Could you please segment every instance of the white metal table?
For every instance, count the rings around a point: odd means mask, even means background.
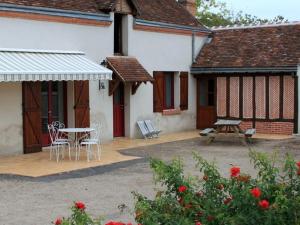
[[[58,130],[59,132],[64,133],[69,133],[67,134],[73,133],[74,135],[74,145],[76,153],[76,160],[77,158],[79,144],[79,142],[83,136],[82,137],[78,137],[78,134],[83,134],[81,133],[87,134],[92,132],[96,130],[93,128],[62,128]]]

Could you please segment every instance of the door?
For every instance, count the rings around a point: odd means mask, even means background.
[[[22,83],[23,119],[23,136],[24,154],[33,153],[42,151],[42,140],[41,135],[42,137],[41,108],[41,82],[24,82]]]
[[[75,103],[74,107],[75,115],[75,124],[76,128],[85,128],[90,127],[90,115],[89,96],[89,81],[75,81],[74,83]]]
[[[216,121],[216,82],[215,78],[201,78],[197,80],[197,129],[203,129],[213,127],[213,125]]]
[[[66,98],[65,94],[66,86],[64,82],[54,82],[50,81],[48,82],[42,82],[41,85],[41,95],[42,101],[41,114],[42,122],[41,120],[42,126],[42,143],[43,147],[51,145],[50,144],[50,139],[47,125],[52,123],[54,121],[59,121],[66,124],[67,120],[66,119],[66,109],[67,111],[66,102]]]
[[[114,133],[114,137],[122,137],[125,135],[124,132],[124,84],[122,83],[120,83],[118,87],[115,91],[113,95],[113,119]]]

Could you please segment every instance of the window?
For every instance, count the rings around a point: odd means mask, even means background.
[[[154,72],[154,76],[155,82],[153,86],[153,98],[154,112],[161,112],[166,109],[174,109],[174,72]]]
[[[163,109],[173,109],[174,107],[174,73],[165,73],[164,76],[164,105]]]
[[[114,53],[117,54],[121,54],[123,53],[122,44],[122,21],[123,17],[122,14],[115,14],[114,21]]]

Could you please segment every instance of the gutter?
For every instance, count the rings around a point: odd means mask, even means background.
[[[99,21],[112,22],[112,19],[111,19],[109,14],[99,13],[93,13],[77,11],[67,10],[58,9],[42,7],[26,6],[10,4],[0,3],[0,12],[2,11],[6,11],[24,13],[43,14],[41,15],[58,16],[64,17],[75,18],[86,19]]]
[[[248,67],[238,68],[234,67],[230,68],[221,68],[203,67],[191,67],[191,73],[196,75],[207,74],[212,74],[219,73],[217,74],[240,73],[260,73],[269,72],[273,73],[286,72],[297,72],[297,66],[293,66],[295,67]]]
[[[196,32],[200,32],[209,34],[213,32],[204,27],[199,27],[182,25],[174,24],[170,23],[158,22],[146,20],[138,19],[134,18],[134,24],[136,25],[140,25],[152,27],[164,28],[182,30]]]

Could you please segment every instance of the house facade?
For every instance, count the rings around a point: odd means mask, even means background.
[[[165,132],[172,132],[195,129],[195,98],[196,85],[189,73],[191,64],[211,32],[197,21],[192,14],[195,4],[192,0],[177,2],[172,0],[154,1],[139,0],[131,1],[127,0],[51,1],[23,1],[5,0],[0,2],[0,54],[2,59],[0,90],[1,115],[0,130],[0,154],[5,155],[37,152],[49,144],[46,124],[58,119],[70,127],[85,127],[93,123],[100,123],[102,127],[102,141],[107,142],[118,136],[140,137],[135,121],[143,119],[152,119],[157,126]],[[78,71],[71,71],[72,77],[65,78],[59,69],[68,64],[66,54],[74,61],[79,53],[95,64],[107,66],[114,74],[105,76],[100,79],[87,75],[89,71],[83,71],[79,77]],[[54,75],[43,69],[43,63],[45,58],[50,58]],[[23,63],[32,66],[28,73],[13,74],[14,69],[22,70]],[[31,69],[40,74],[29,77]],[[125,73],[133,73],[133,79],[128,79]],[[155,85],[155,78],[160,79],[159,86]],[[115,68],[111,68],[111,61],[115,62]],[[158,89],[159,94],[153,98]],[[127,60],[132,63],[128,67]]]
[[[299,131],[299,115],[298,111],[299,104],[298,89],[299,83],[300,33],[300,22],[296,22],[285,24],[269,24],[257,26],[225,27],[213,28],[214,38],[203,47],[191,69],[198,82],[199,100],[197,104],[198,108],[198,118],[197,127],[200,129],[209,126],[217,119],[226,118],[242,120],[242,129],[255,128],[260,133],[286,134],[290,135]],[[203,98],[208,95],[208,102]],[[207,89],[208,85],[208,91],[200,92]]]
[[[211,127],[217,118],[241,119],[243,128],[255,127],[258,132],[267,133],[292,134],[298,132],[298,88],[300,40],[299,23],[263,27],[207,29],[195,19],[196,5],[194,0],[78,0],[46,1],[38,0],[30,1],[0,0],[0,7],[0,119],[0,155],[7,155],[37,152],[49,144],[47,124],[59,119],[69,127],[87,127],[94,123],[101,123],[101,140],[106,143],[117,137],[124,137],[134,138],[141,137],[136,125],[137,120],[151,119],[159,129],[166,133]]]

